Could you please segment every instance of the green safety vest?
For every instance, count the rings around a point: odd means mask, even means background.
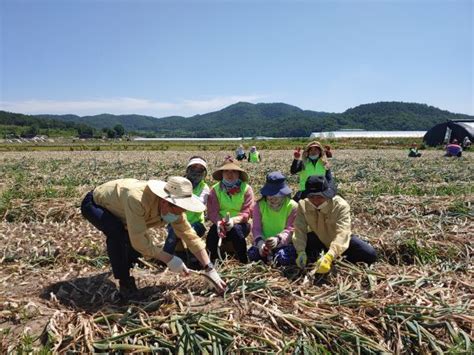
[[[277,212],[269,207],[267,201],[263,200],[263,199],[258,203],[261,216],[262,231],[263,235],[263,239],[266,240],[267,238],[275,236],[284,230],[286,226],[287,220],[292,211],[298,204],[293,200],[287,197],[284,201],[282,207]]]
[[[241,189],[239,193],[232,196],[228,195],[226,191],[220,188],[220,183],[216,183],[212,188],[216,191],[216,195],[219,202],[220,209],[219,214],[221,218],[225,218],[228,211],[230,213],[230,217],[235,217],[240,213],[242,206],[244,202],[244,196],[248,188],[248,184],[242,181],[240,188]]]
[[[250,162],[259,162],[259,155],[257,151],[253,152],[250,152],[249,154]]]
[[[317,164],[313,164],[308,158],[307,163],[304,164],[304,168],[303,170],[299,172],[299,185],[300,191],[304,191],[305,189],[305,184],[308,177],[311,176],[315,175],[320,176],[325,176],[326,172],[326,168],[324,166],[323,162],[319,158],[316,163]]]
[[[196,212],[186,211],[187,221],[191,224],[198,222],[204,224],[205,219],[204,218],[204,212]],[[193,194],[199,197],[205,187],[207,186],[203,179],[201,180],[199,184],[193,189]]]

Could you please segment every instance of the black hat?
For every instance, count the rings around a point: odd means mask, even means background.
[[[328,181],[325,176],[319,176],[313,175],[308,177],[305,184],[305,190],[303,193],[302,199],[308,197],[308,195],[319,195],[329,199],[333,198],[336,194],[336,188],[333,183]]]

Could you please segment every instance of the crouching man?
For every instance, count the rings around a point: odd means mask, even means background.
[[[299,202],[295,223],[295,232],[293,236],[293,243],[297,253],[296,263],[298,267],[304,268],[308,262],[316,262],[314,266],[314,273],[328,273],[335,258],[339,256],[345,256],[349,262],[364,262],[370,264],[376,261],[376,252],[374,248],[351,233],[350,205],[341,197],[336,195],[336,189],[334,185],[328,182],[324,176],[310,176],[306,182],[303,197]],[[325,254],[320,257],[321,251]]]
[[[174,176],[169,178],[167,182],[155,180],[141,181],[134,179],[122,179],[111,181],[99,186],[85,196],[81,205],[81,211],[83,216],[106,235],[107,251],[115,278],[119,280],[120,295],[124,298],[134,297],[138,292],[134,278],[130,276],[130,269],[141,255],[157,259],[166,263],[171,272],[188,274],[189,270],[180,258],[163,251],[146,231],[153,227],[164,227],[169,223],[178,237],[185,241],[189,249],[196,257],[203,267],[207,276],[212,280],[218,292],[222,292],[226,286],[214,268],[205,249],[205,244],[190,225],[186,218],[185,211],[200,212],[205,211],[205,206],[193,193],[192,183],[187,178]]]

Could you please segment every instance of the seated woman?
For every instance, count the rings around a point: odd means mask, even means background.
[[[330,165],[328,161],[324,150],[320,142],[312,141],[306,147],[301,155],[301,149],[299,148],[294,151],[294,158],[290,170],[291,174],[299,174],[299,190],[293,198],[297,203],[300,199],[302,193],[305,189],[305,183],[308,177],[313,175],[320,176],[325,176],[328,182],[332,183],[332,175],[330,169]]]
[[[247,159],[247,158],[243,145],[239,145],[239,146],[236,150],[236,159],[239,161],[243,161],[241,160]]]
[[[409,150],[408,157],[421,157],[421,153],[419,152],[417,148],[417,144],[416,143],[412,143],[411,148]]]
[[[193,194],[206,206],[207,201],[210,191],[209,187],[204,180],[207,174],[207,164],[204,158],[198,156],[194,156],[189,159],[186,170],[185,177],[192,183],[193,189]],[[168,253],[180,257],[188,267],[195,269],[199,269],[200,265],[196,258],[189,251],[187,247],[176,235],[171,224],[167,225],[168,235],[163,250]],[[187,211],[186,214],[187,219],[191,226],[199,237],[203,237],[206,231],[204,224],[205,221],[204,212],[193,212]]]
[[[227,244],[231,244],[238,260],[244,263],[248,262],[246,239],[250,231],[250,224],[248,223],[251,213],[254,200],[253,190],[248,183],[248,175],[232,158],[228,157],[224,162],[212,175],[214,179],[218,181],[211,189],[207,204],[208,212],[208,218],[213,223],[207,235],[206,246],[210,253],[210,258],[214,261],[218,256],[219,239],[222,238],[223,247]]]
[[[452,143],[448,144],[446,147],[446,152],[445,156],[450,157],[461,157],[462,155],[462,148],[459,144],[457,140],[458,139],[453,139]]]
[[[294,228],[293,225],[296,215],[298,203],[291,199],[291,190],[287,184],[285,176],[281,172],[277,171],[267,174],[266,183],[260,191],[262,197],[255,205],[253,211],[253,224],[252,228],[253,240],[253,246],[249,249],[248,253],[250,261],[258,261],[271,262],[277,265],[288,265],[293,264],[296,258],[296,250],[291,244],[291,240]]]
[[[262,157],[259,151],[257,151],[256,146],[252,146],[250,149],[249,153],[248,158],[247,157],[248,162],[257,163],[262,162]]]

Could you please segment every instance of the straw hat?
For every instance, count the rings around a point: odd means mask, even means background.
[[[147,185],[154,194],[163,199],[171,203],[188,211],[195,212],[202,212],[207,208],[199,199],[199,198],[193,195],[193,187],[191,182],[187,178],[176,176],[169,177],[167,182],[156,180],[150,180]]]
[[[239,171],[239,178],[243,181],[248,181],[248,174],[235,162],[234,162],[232,158],[227,158],[224,162],[218,169],[213,172],[212,176],[215,180],[220,181],[222,180],[223,176],[223,171],[226,170],[230,170]]]

